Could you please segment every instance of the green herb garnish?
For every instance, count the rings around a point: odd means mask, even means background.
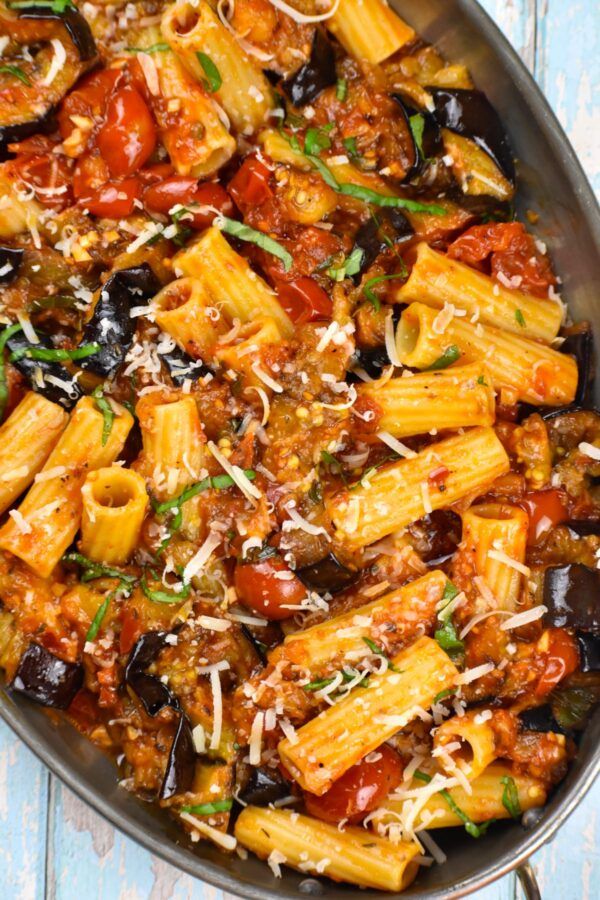
[[[417,149],[420,156],[424,159],[425,155],[423,148],[423,137],[425,124],[425,120],[423,115],[419,113],[409,117],[409,126]]]
[[[488,386],[483,375],[480,375],[477,379],[477,383],[479,384],[487,387]]]
[[[346,183],[339,185],[339,193],[369,203],[383,207],[398,208],[404,208],[411,212],[422,212],[440,216],[446,215],[446,211],[443,207],[433,204],[424,204],[409,199],[392,196],[382,195],[368,188],[358,185]]]
[[[303,685],[303,689],[307,691],[313,692],[318,691],[326,687],[334,681],[334,677],[332,677],[322,679],[313,681],[307,684]]]
[[[84,570],[80,580],[85,583],[98,578],[106,577],[117,578],[128,585],[133,585],[137,580],[136,576],[130,575],[116,568],[98,563],[77,552],[71,552],[66,554],[62,557],[62,561],[77,564]]]
[[[211,58],[205,52],[197,51],[196,55],[201,66],[206,76],[206,80],[203,80],[206,87],[210,93],[214,93],[218,91],[222,84],[222,77],[217,67]]]
[[[383,658],[387,661],[389,670],[393,672],[399,673],[400,671],[389,658],[382,648],[380,647],[370,638],[363,636],[362,640],[373,653]]]
[[[187,501],[191,499],[198,494],[212,488],[218,490],[227,489],[235,484],[233,477],[226,475],[209,476],[204,479],[189,486],[183,490],[181,494],[169,500],[158,503],[152,502],[154,510],[158,515],[162,515],[170,510],[178,509]],[[248,469],[243,471],[247,478],[252,481],[256,478],[256,471]]]
[[[179,603],[188,598],[191,588],[190,584],[184,584],[183,589],[178,593],[159,590],[154,590],[148,587],[148,586],[145,572],[140,581],[140,585],[145,596],[150,600],[157,603],[172,604]]]
[[[439,646],[451,656],[460,654],[464,652],[464,642],[459,639],[454,625],[450,617],[434,632],[434,639],[438,642]]]
[[[256,245],[280,259],[283,263],[285,272],[288,272],[293,264],[293,258],[291,254],[276,241],[263,233],[242,223],[224,216],[220,215],[215,220],[214,224],[223,231],[240,240],[251,243]]]
[[[364,251],[358,247],[351,252],[350,256],[346,257],[340,267],[331,267],[327,270],[327,274],[333,281],[340,282],[346,278],[357,274],[360,270],[364,257]]]
[[[444,350],[443,354],[430,365],[426,370],[429,371],[444,369],[458,360],[461,354],[458,345],[451,345]]]
[[[17,361],[25,357],[34,360],[49,362],[75,361],[81,359],[86,358],[99,352],[101,348],[99,343],[95,343],[85,344],[71,350],[61,349],[55,349],[33,346],[16,350],[10,355],[9,360],[11,362]]]
[[[456,689],[454,688],[448,688],[439,692],[433,699],[432,704],[434,705],[449,697],[455,693]]]
[[[331,141],[327,133],[334,128],[334,124],[331,123],[320,128],[311,127],[307,129],[304,144],[304,152],[309,155],[318,155],[322,150],[331,148]]]
[[[379,312],[381,306],[379,298],[373,291],[373,287],[378,284],[389,280],[401,278],[406,278],[406,270],[403,272],[386,275],[377,276],[370,279],[363,285],[363,292],[365,296],[372,304],[376,312]]]
[[[448,790],[442,788],[438,793],[441,795],[451,810],[463,823],[468,834],[474,838],[479,838],[485,834],[489,826],[494,820],[488,820],[487,822],[477,825],[455,802]],[[414,774],[414,778],[425,783],[431,783],[432,777],[420,770],[416,770]]]
[[[336,87],[336,97],[340,102],[344,102],[346,100],[348,91],[348,85],[346,79],[341,78],[337,80]]]
[[[92,392],[92,397],[94,398],[96,407],[103,417],[102,446],[105,446],[111,433],[114,421],[116,415],[109,401],[105,398],[101,387],[99,386]]]
[[[350,158],[355,159],[360,158],[360,153],[357,148],[356,137],[352,136],[351,137],[345,138],[342,140],[343,145],[347,151]]]
[[[526,322],[523,314],[521,310],[522,309],[516,309],[515,314],[515,319],[517,323],[518,323],[520,327],[526,327]]]
[[[182,806],[179,811],[195,815],[211,815],[216,813],[229,811],[232,807],[232,799],[225,799],[192,806]]]
[[[504,787],[502,798],[502,804],[512,818],[517,819],[521,816],[522,812],[515,780],[510,776],[504,776],[499,780]]]
[[[76,9],[75,5],[69,0],[8,0],[6,5],[11,9],[34,8],[49,8],[53,12],[59,15],[67,11]]]
[[[0,334],[0,421],[3,417],[8,399],[8,387],[6,373],[6,369],[4,361],[4,352],[7,341],[16,333],[23,329],[20,324],[15,324],[5,328]]]
[[[14,65],[7,64],[5,65],[0,65],[0,73],[6,73],[11,75],[19,80],[27,86],[31,86],[31,81],[23,70],[19,67]]]
[[[125,48],[126,52],[135,53],[144,53],[151,54],[157,52],[165,52],[170,49],[169,44],[164,42],[160,42],[152,45],[147,48],[129,47]]]

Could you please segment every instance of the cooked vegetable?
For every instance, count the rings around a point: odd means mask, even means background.
[[[5,285],[10,283],[18,277],[19,271],[23,258],[24,250],[20,248],[13,248],[5,246],[0,246],[0,283]]]
[[[580,668],[582,672],[600,672],[600,636],[581,632],[577,634],[577,640],[579,652]]]
[[[281,557],[273,556],[254,563],[238,563],[235,569],[234,579],[236,591],[242,603],[268,619],[275,621],[291,617],[307,595],[306,589],[300,580],[290,569]]]
[[[255,767],[251,769],[249,777],[244,787],[236,794],[244,804],[262,806],[266,806],[289,795],[290,787],[277,770],[263,767]]]
[[[549,567],[546,571],[544,581],[544,604],[548,610],[544,617],[545,624],[562,628],[566,627],[578,629],[585,632],[600,633],[600,604],[597,600],[600,596],[600,570],[590,568],[581,564],[566,565]]]
[[[201,360],[194,360],[178,347],[174,347],[173,350],[161,355],[161,359],[166,365],[174,384],[179,387],[187,380],[195,381],[207,374],[210,370]]]
[[[331,44],[319,28],[315,32],[309,60],[303,65],[291,76],[282,82],[281,87],[294,106],[300,107],[312,103],[321,93],[326,88],[337,83],[334,51]]]
[[[413,236],[414,230],[406,216],[400,209],[384,209],[371,216],[358,230],[355,239],[355,247],[360,248],[364,253],[361,265],[361,271],[367,270],[375,260],[377,256],[385,251],[405,242]]]
[[[45,19],[58,20],[64,25],[79,53],[82,62],[89,62],[97,56],[97,48],[89,24],[73,4],[59,4],[42,0],[9,0],[8,7],[16,11],[21,19]]]
[[[52,107],[33,119],[25,119],[19,122],[0,123],[0,162],[5,160],[15,155],[8,148],[10,144],[17,143],[37,134],[48,134],[55,130],[56,126],[55,112]],[[26,110],[22,111],[26,114]]]
[[[535,707],[520,712],[518,717],[521,723],[522,727],[526,730],[545,733],[550,732],[562,733],[563,729],[559,725],[554,717],[550,703],[545,704]]]
[[[31,388],[53,402],[60,404],[66,409],[71,409],[83,395],[83,391],[78,382],[63,366],[56,362],[32,358],[26,354],[32,346],[21,330],[7,340],[6,345],[11,355],[18,354],[12,363],[17,370],[27,378]],[[45,349],[49,352],[55,351],[49,338],[45,335],[38,333],[39,343],[36,347]]]
[[[393,98],[398,105],[409,128],[413,143],[414,161],[406,175],[405,180],[409,180],[421,172],[428,159],[432,158],[443,149],[440,134],[440,129],[433,115],[428,110],[419,110],[408,103],[400,94],[394,93]]]
[[[189,790],[193,782],[196,756],[190,723],[188,718],[183,712],[179,719],[176,733],[170,751],[166,769],[160,791],[159,798],[165,800]]]
[[[14,678],[11,684],[12,689],[45,706],[61,709],[68,707],[83,683],[83,666],[79,663],[69,663],[60,659],[41,645],[32,642],[22,655]]]
[[[91,318],[84,328],[82,343],[96,343],[100,345],[100,351],[87,359],[82,360],[81,367],[103,377],[113,377],[121,366],[132,342],[136,326],[136,320],[130,316],[131,307],[142,305],[154,296],[160,289],[161,285],[148,264],[145,263],[139,266],[115,272],[101,288],[100,295]]]
[[[600,678],[595,672],[589,673],[577,673],[553,692],[551,699],[553,715],[561,727],[566,730],[572,729],[581,730],[585,727],[594,708],[600,701]]]
[[[303,568],[296,571],[296,575],[306,587],[319,593],[326,592],[333,594],[346,589],[356,582],[360,576],[359,572],[351,570],[338,561],[333,553],[329,553],[324,559],[317,563]]]
[[[179,701],[158,677],[146,673],[146,669],[152,664],[166,643],[167,632],[159,632],[153,631],[142,635],[136,642],[130,654],[125,670],[125,683],[131,688],[141,701],[148,715],[155,716],[166,706],[170,706],[176,710],[180,709]]]
[[[511,182],[515,180],[514,160],[505,130],[497,113],[483,92],[476,90],[437,88],[428,88],[434,103],[433,117],[440,126],[471,139],[489,155]]]
[[[370,378],[375,379],[380,378],[384,370],[392,364],[386,348],[383,344],[382,346],[368,349],[358,349],[354,357],[355,361],[353,369],[362,369]],[[354,382],[363,380],[350,372],[348,375],[348,380]]]

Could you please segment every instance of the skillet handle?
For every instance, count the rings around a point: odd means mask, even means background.
[[[541,900],[541,895],[535,874],[533,869],[528,861],[516,869],[516,873],[524,893],[526,900]]]

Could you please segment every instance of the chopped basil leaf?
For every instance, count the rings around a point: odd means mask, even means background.
[[[344,102],[346,100],[348,91],[348,85],[346,79],[341,78],[337,80],[336,87],[336,97],[340,102]]]
[[[483,375],[480,375],[477,380],[478,385],[479,384],[487,387],[488,386]]]
[[[331,124],[321,128],[316,128],[312,127],[307,129],[305,137],[304,148],[304,152],[309,155],[317,155],[323,150],[331,148],[331,141],[327,133],[335,126]]]
[[[169,44],[164,42],[160,42],[152,45],[146,48],[130,47],[125,48],[126,52],[137,53],[142,53],[151,54],[157,52],[165,52],[170,49]]]
[[[346,278],[351,276],[357,274],[360,270],[364,256],[364,252],[362,248],[355,248],[349,256],[345,258],[340,267],[331,267],[327,270],[327,274],[333,281],[340,282]]]
[[[461,354],[457,345],[450,345],[437,360],[436,360],[428,367],[427,371],[443,369],[449,366],[458,360]]]
[[[14,65],[10,65],[0,65],[0,73],[5,73],[9,74],[18,79],[27,86],[31,86],[31,82],[27,75],[20,67]]]
[[[338,189],[341,194],[352,197],[367,203],[372,203],[381,207],[404,208],[412,212],[422,212],[440,216],[446,215],[446,211],[443,207],[433,204],[425,204],[409,199],[392,196],[383,195],[363,186],[352,184],[340,184]]]
[[[185,488],[183,492],[177,496],[169,500],[158,503],[153,502],[153,508],[158,515],[162,515],[170,510],[179,509],[181,505],[198,494],[212,488],[219,490],[226,489],[236,484],[230,475],[225,475],[210,476]],[[256,471],[247,468],[244,473],[247,478],[252,481],[256,478]]]
[[[512,818],[517,819],[521,816],[522,812],[519,799],[518,792],[514,778],[510,776],[504,776],[499,780],[504,787],[502,798],[502,804]]]
[[[4,361],[4,351],[7,340],[23,328],[20,324],[14,324],[4,329],[0,334],[0,420],[2,420],[8,399],[8,387],[6,373],[6,369]]]
[[[180,812],[184,812],[194,815],[211,815],[216,813],[229,811],[232,807],[232,799],[224,799],[202,804],[190,806],[184,806],[180,808]]]
[[[515,312],[515,319],[517,323],[518,323],[520,327],[526,327],[526,322],[522,312],[519,308]]]
[[[114,421],[116,415],[109,401],[105,397],[100,386],[93,391],[92,395],[95,401],[96,408],[102,413],[103,417],[102,446],[105,446],[111,433]]]
[[[214,221],[215,225],[225,232],[240,240],[252,243],[256,245],[280,259],[283,262],[285,271],[288,272],[293,264],[293,258],[291,254],[276,241],[263,233],[228,217],[220,215]]]
[[[13,362],[25,357],[35,360],[50,362],[74,361],[88,357],[99,352],[101,348],[99,343],[95,343],[85,344],[71,350],[61,349],[52,349],[34,346],[17,350],[10,355],[9,361]]]
[[[372,289],[375,285],[389,280],[401,278],[406,278],[406,270],[403,272],[386,275],[377,276],[368,280],[363,286],[363,292],[365,296],[372,304],[377,312],[380,310],[381,306],[379,298]]]
[[[334,681],[334,677],[327,678],[313,681],[307,684],[303,685],[304,690],[312,692],[320,690],[326,687]]]
[[[433,699],[432,704],[434,705],[451,696],[455,693],[456,689],[454,688],[448,688],[439,692]]]
[[[53,12],[59,15],[69,10],[76,8],[70,0],[9,0],[7,6],[12,9],[29,8],[49,8]]]
[[[64,555],[61,559],[65,562],[75,563],[81,567],[84,571],[80,581],[86,582],[103,577],[113,577],[117,578],[129,586],[133,585],[137,580],[136,576],[127,574],[118,569],[95,562],[82,554],[75,552],[71,552]]]
[[[145,572],[140,581],[140,585],[145,596],[153,602],[168,604],[180,603],[188,597],[191,589],[191,584],[185,584],[182,590],[178,593],[159,590],[154,590],[148,587],[148,586]]]
[[[104,618],[108,610],[111,599],[115,596],[115,591],[108,594],[99,607],[86,634],[85,639],[86,642],[91,642],[96,638]]]
[[[356,137],[352,136],[347,138],[344,138],[342,142],[349,155],[352,159],[360,158],[360,154],[358,150],[356,141]]]
[[[464,642],[458,638],[455,627],[450,617],[449,618],[434,632],[434,639],[438,642],[439,646],[451,656],[460,654],[464,652]]]
[[[421,157],[426,157],[423,148],[423,137],[425,122],[424,116],[420,113],[409,117],[409,125],[417,150]]]
[[[222,84],[222,78],[217,67],[211,58],[205,53],[197,50],[196,55],[201,66],[206,76],[204,83],[210,93],[214,93],[218,91]]]
[[[373,653],[383,658],[387,661],[389,670],[397,673],[401,671],[397,668],[389,658],[382,648],[377,645],[372,639],[363,636],[363,641],[371,651]]]
[[[341,187],[334,175],[325,163],[316,156],[305,154],[306,157],[311,164],[320,174],[327,185],[337,192],[341,192]]]
[[[463,823],[468,834],[474,838],[478,838],[485,834],[489,826],[494,820],[489,820],[478,825],[457,805],[448,790],[443,789],[438,792],[443,798],[451,810]],[[431,783],[432,777],[420,770],[416,770],[414,774],[414,779],[427,783]]]
[[[441,600],[446,602],[443,608],[444,608],[459,594],[459,590],[449,579],[446,583],[443,594]]]

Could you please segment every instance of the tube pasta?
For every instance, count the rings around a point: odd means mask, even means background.
[[[198,51],[207,54],[219,71],[221,83],[215,94],[237,131],[246,134],[251,134],[264,124],[270,112],[275,106],[272,88],[260,69],[253,63],[233,36],[223,25],[211,7],[203,0],[195,4],[181,0],[167,7],[162,20],[162,30],[165,38],[195,79],[203,83],[206,77],[198,56]]]
[[[456,317],[452,318],[441,334],[435,329],[434,322],[438,313],[433,309],[419,302],[410,305],[403,313],[396,332],[396,345],[401,364],[421,369],[429,368],[451,347],[458,347],[461,363],[484,361],[488,368],[494,388],[503,391],[505,402],[523,401],[542,405],[561,405],[573,402],[577,388],[578,374],[576,362],[573,358],[542,344],[490,326],[475,325]]]
[[[369,480],[351,491],[344,490],[326,501],[326,508],[337,530],[337,537],[354,549],[365,546],[415,521],[435,509],[446,507],[460,499],[481,493],[499,476],[509,471],[510,465],[507,454],[492,428],[478,427],[430,446],[413,458],[401,460],[379,469]],[[431,481],[431,473],[440,473],[438,481]]]
[[[381,416],[378,424],[380,429],[386,431],[399,438],[428,432],[433,422],[438,431],[476,425],[489,426],[495,422],[495,398],[489,374],[485,365],[479,362],[465,366],[407,377],[394,378],[383,382],[375,381],[357,386],[359,395],[367,398],[373,402]]]
[[[221,317],[219,310],[211,306],[211,298],[203,284],[198,278],[187,277],[177,279],[164,287],[152,300],[151,307],[155,320],[162,330],[170,335],[185,352],[193,358],[200,358],[206,361],[211,359],[219,337],[229,326]]]
[[[33,392],[28,392],[0,428],[0,513],[8,509],[30,484],[45,462],[68,421],[68,415],[62,407]]]
[[[261,360],[261,350],[268,346],[281,342],[282,336],[277,323],[273,318],[264,316],[257,318],[241,327],[237,337],[242,339],[233,344],[217,346],[215,357],[222,365],[243,375],[247,385],[259,386],[270,390],[253,370],[253,366]]]
[[[374,63],[380,63],[415,38],[415,31],[406,23],[382,0],[340,0],[339,6],[331,18],[326,22],[327,26],[350,55]]]
[[[99,469],[89,474],[82,488],[83,511],[81,529],[82,534],[81,545],[82,552],[92,560],[111,565],[120,565],[126,563],[136,548],[148,502],[144,479],[135,471],[116,466]]]
[[[490,503],[471,506],[463,515],[462,541],[454,564],[461,567],[465,558],[469,560],[471,568],[484,579],[497,601],[499,610],[515,611],[521,592],[524,575],[516,567],[488,555],[490,550],[500,551],[517,564],[523,565],[525,561],[528,532],[529,518],[524,510],[508,504]]]
[[[378,837],[362,828],[348,826],[341,832],[336,826],[287,810],[248,806],[240,813],[235,826],[235,835],[240,843],[261,858],[266,860],[275,850],[284,857],[281,862],[301,871],[327,875],[331,879],[373,888],[397,892],[406,889],[416,875],[419,865],[412,860],[420,851],[416,843],[403,842],[393,843],[385,838]]]
[[[48,473],[50,477],[36,482],[30,489],[20,506],[17,515],[10,518],[0,530],[0,548],[22,558],[38,575],[48,577],[73,540],[80,524],[82,509],[81,488],[87,473],[112,463],[121,451],[133,423],[133,417],[125,408],[115,403],[111,404],[117,413],[104,447],[102,441],[104,422],[102,413],[96,408],[93,398],[83,397],[77,404],[65,429],[42,469],[42,474]]]
[[[442,598],[447,581],[446,575],[437,569],[420,578],[365,605],[301,631],[288,635],[283,644],[269,654],[269,662],[274,665],[283,660],[316,675],[325,664],[338,660],[343,664],[346,654],[362,649],[367,652],[365,637],[385,645],[388,641],[404,640],[413,633],[417,622],[427,629],[427,622],[434,623],[437,605]]]
[[[441,131],[445,152],[453,160],[451,165],[454,176],[461,186],[463,193],[470,195],[485,195],[494,197],[503,202],[511,200],[515,192],[515,188],[503,174],[491,157],[472,140],[443,127]]]
[[[340,776],[361,759],[379,746],[430,706],[438,693],[454,685],[458,671],[446,654],[435,641],[427,637],[421,637],[413,645],[396,655],[393,660],[394,667],[379,675],[371,676],[367,687],[354,689],[347,698],[332,706],[300,728],[293,743],[287,738],[279,743],[278,750],[281,758],[288,770],[304,789],[318,795],[325,793]]]
[[[0,238],[12,238],[26,231],[35,229],[40,216],[43,210],[40,204],[30,196],[31,192],[27,191],[23,184],[19,190],[6,170],[5,166],[0,166]]]
[[[523,812],[531,808],[544,805],[547,797],[547,790],[543,782],[530,776],[515,773],[507,764],[494,762],[470,783],[472,790],[470,794],[460,785],[450,788],[449,793],[456,804],[473,822],[480,823],[490,820],[510,818],[510,814],[501,801],[506,786],[502,782],[502,777],[510,777],[514,780],[518,795],[520,808]],[[417,815],[415,827],[429,829],[462,826],[463,822],[449,806],[439,792],[430,797]],[[385,803],[386,812],[401,815],[405,801],[395,798],[393,794]],[[396,816],[384,815],[379,821],[396,821]],[[417,788],[421,784],[415,780],[410,787]]]
[[[479,711],[473,710],[461,716],[454,716],[438,726],[435,732],[433,744],[438,764],[448,775],[452,775],[456,767],[460,768],[469,780],[477,778],[497,757],[495,732],[489,721],[476,721]],[[450,754],[444,751],[444,747],[457,742],[461,744],[461,748]]]
[[[162,500],[170,499],[180,493],[185,486],[199,479],[204,457],[203,446],[205,439],[195,400],[190,396],[173,395],[167,398],[162,395],[150,394],[141,399],[136,408],[142,433],[143,455],[142,468],[147,474],[153,495]]]
[[[243,324],[262,316],[268,316],[274,319],[285,337],[290,337],[294,330],[293,324],[279,303],[275,294],[268,286],[251,268],[246,260],[234,251],[218,228],[212,227],[205,231],[198,241],[182,251],[173,259],[175,273],[195,277],[208,292],[214,305],[222,309],[232,320],[238,318]]]
[[[486,275],[465,264],[438,252],[423,242],[418,245],[416,259],[408,279],[396,292],[395,299],[403,303],[417,301],[438,309],[450,303],[456,310],[465,310],[469,316],[477,316],[481,322],[526,337],[550,341],[558,334],[562,319],[562,308],[552,300],[541,300],[502,286]]]

